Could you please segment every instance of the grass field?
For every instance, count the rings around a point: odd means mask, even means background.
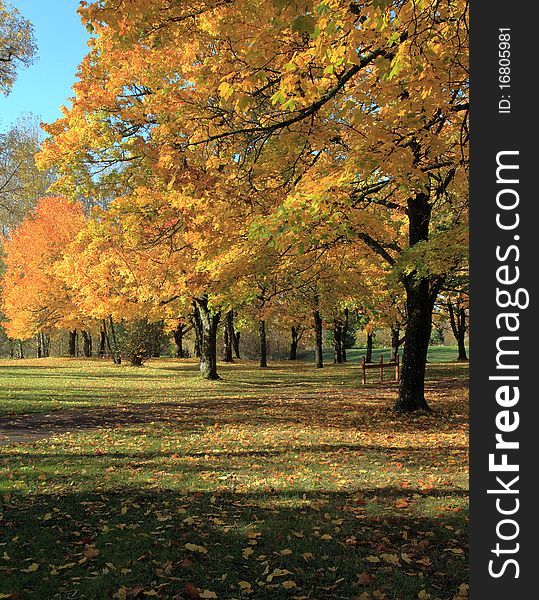
[[[17,430],[23,442],[0,445],[0,597],[38,600],[159,598],[196,599],[428,600],[466,598],[467,561],[467,364],[436,362],[436,349],[428,368],[428,398],[435,412],[417,417],[396,416],[391,409],[397,391],[394,383],[361,386],[357,363],[316,370],[308,362],[274,364],[264,371],[246,361],[221,367],[222,382],[200,381],[194,361],[156,360],[142,368],[113,366],[99,360],[51,359],[0,362],[0,443]]]

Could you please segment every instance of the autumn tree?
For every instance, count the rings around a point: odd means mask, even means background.
[[[161,181],[164,189],[185,189],[200,219],[220,221],[216,229],[234,231],[239,222],[241,235],[251,241],[271,238],[282,253],[295,234],[298,253],[304,244],[355,244],[368,250],[398,275],[406,293],[407,325],[401,384],[396,409],[406,411],[429,408],[424,395],[424,374],[433,305],[447,272],[465,251],[465,217],[467,196],[467,2],[410,1],[357,3],[342,0],[298,3],[269,0],[229,2],[203,1],[194,8],[161,0],[105,0],[82,7],[83,18],[96,35],[91,51],[82,64],[72,108],[49,129],[53,139],[45,145],[42,160],[59,168],[59,189],[72,195],[83,191],[126,198],[151,182]],[[205,244],[223,243],[225,236],[206,236]],[[210,189],[213,202],[206,201]]]
[[[35,163],[35,156],[39,149],[43,136],[38,119],[31,115],[23,115],[18,120],[6,133],[0,134],[0,227],[5,236],[11,227],[18,225],[24,217],[35,205],[38,199],[44,196],[53,181],[53,173],[49,170],[39,171]]]
[[[8,95],[17,77],[17,69],[28,66],[33,62],[36,50],[32,25],[16,8],[0,0],[0,93]]]
[[[64,258],[67,247],[83,228],[85,219],[81,205],[69,201],[61,197],[47,197],[38,201],[37,205],[25,218],[18,227],[14,228],[3,241],[5,256],[6,271],[3,282],[2,297],[2,309],[7,319],[6,328],[8,335],[15,339],[26,339],[36,335],[42,336],[52,329],[67,329],[73,331],[82,326],[89,326],[89,321],[81,310],[69,287],[64,281],[57,268]]]

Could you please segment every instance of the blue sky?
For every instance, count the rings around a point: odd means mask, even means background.
[[[81,23],[77,10],[80,0],[8,0],[8,3],[17,8],[24,17],[31,21],[34,27],[34,32],[38,48],[36,60],[31,67],[20,70],[17,80],[9,96],[0,95],[0,132],[7,130],[22,112],[30,112],[40,117],[42,121],[51,122],[61,116],[59,108],[72,94],[71,87],[76,79],[77,67],[88,50],[87,42],[89,35]]]

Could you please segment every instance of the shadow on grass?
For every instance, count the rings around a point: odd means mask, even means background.
[[[443,600],[449,600],[467,577],[466,554],[466,520],[463,512],[448,511],[435,515],[414,514],[406,510],[373,513],[357,493],[329,493],[308,491],[253,493],[180,493],[163,490],[146,491],[122,490],[108,494],[77,493],[63,495],[5,496],[0,544],[10,559],[0,567],[0,594],[18,593],[21,600],[51,600],[56,599],[107,600],[120,590],[154,590],[159,598],[187,599],[186,585],[214,592],[218,598],[244,598],[247,582],[254,592],[246,596],[259,600],[279,600],[302,596],[324,600],[347,599],[376,589],[390,600],[415,600],[422,589]],[[377,498],[403,491],[379,488],[369,491]],[[361,580],[358,576],[366,573],[371,577]]]

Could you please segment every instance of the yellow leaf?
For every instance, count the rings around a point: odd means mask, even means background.
[[[205,590],[199,594],[199,597],[205,599],[217,599],[217,596],[215,592],[209,590]]]
[[[390,554],[385,553],[381,554],[381,557],[384,561],[390,563],[388,564],[398,565],[400,561],[399,562],[399,557],[395,554]]]
[[[39,564],[37,563],[32,563],[29,567],[25,569],[21,569],[21,572],[28,573],[34,572],[38,570],[39,566]]]
[[[254,550],[250,547],[245,547],[247,548],[244,548],[242,553],[243,557],[247,559],[248,558],[254,554]]]
[[[286,580],[281,583],[281,587],[282,587],[285,589],[291,589],[297,587],[296,583],[294,581],[290,580]]]
[[[266,581],[271,582],[274,577],[278,577],[287,575],[292,573],[286,569],[280,569],[276,568],[278,569],[274,569],[272,573],[267,576]]]
[[[86,558],[90,559],[95,557],[99,555],[100,551],[96,548],[93,546],[87,546],[83,552],[83,554]]]
[[[401,553],[401,559],[405,562],[409,564],[410,564],[413,562],[407,553]]]
[[[190,543],[186,543],[188,544],[185,544],[185,548],[193,552],[201,553],[202,554],[206,554],[208,551],[205,547],[198,545]]]
[[[367,556],[365,560],[371,563],[379,563],[381,559],[375,556]]]

